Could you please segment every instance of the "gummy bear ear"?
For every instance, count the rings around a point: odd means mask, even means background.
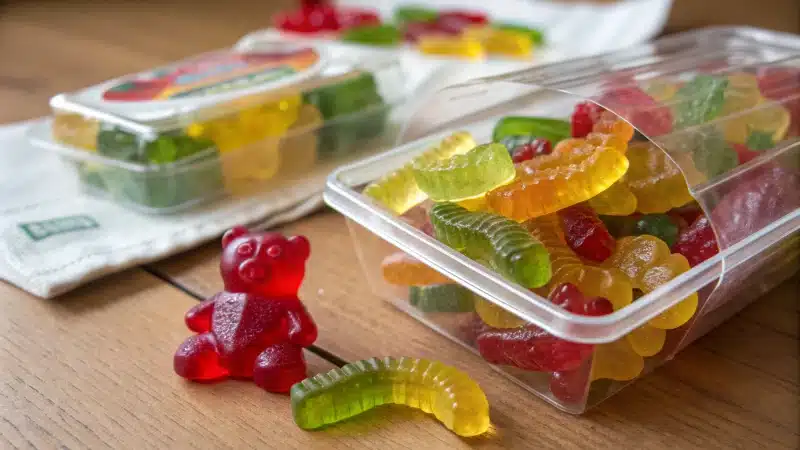
[[[226,248],[231,242],[237,238],[245,235],[249,233],[249,231],[246,227],[242,226],[235,226],[227,231],[222,238],[222,249]]]
[[[298,256],[305,260],[309,257],[310,253],[310,244],[308,240],[305,236],[300,235],[296,236],[291,236],[288,240],[293,253]]]

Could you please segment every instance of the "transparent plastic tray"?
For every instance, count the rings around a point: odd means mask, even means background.
[[[46,126],[34,127],[29,137],[37,146],[58,152],[72,166],[86,189],[149,213],[170,213],[222,195],[244,195],[273,186],[282,179],[301,179],[303,174],[322,163],[343,162],[359,152],[384,148],[395,142],[397,128],[395,110],[409,95],[400,63],[391,55],[344,47],[337,44],[299,44],[275,37],[251,42],[246,46],[209,52],[151,70],[104,82],[75,92],[60,94],[50,100],[55,118]]]
[[[325,193],[325,202],[346,215],[366,277],[377,294],[454,340],[482,354],[476,342],[484,315],[475,311],[431,312],[412,305],[409,288],[385,282],[380,265],[387,256],[402,250],[477,295],[474,301],[510,323],[542,331],[568,345],[587,344],[589,356],[576,367],[532,370],[532,366],[510,362],[526,349],[535,361],[537,340],[525,340],[505,349],[507,361],[495,368],[567,413],[582,413],[665,361],[762,294],[797,271],[800,246],[800,41],[799,37],[746,28],[713,28],[678,35],[630,49],[480,80],[442,90],[427,101],[403,130],[406,143],[388,153],[337,169],[329,178]],[[599,105],[634,127],[636,133],[628,146],[647,146],[662,164],[678,169],[685,183],[641,199],[638,203],[686,189],[711,224],[720,252],[645,293],[633,291],[633,302],[606,315],[592,317],[572,313],[542,297],[548,293],[526,289],[424,233],[425,211],[415,208],[400,216],[362,193],[363,186],[397,170],[456,130],[469,131],[479,144],[493,140],[492,130],[500,118],[511,116],[533,116],[568,119],[577,104],[587,101]],[[635,332],[652,331],[655,317],[684,303],[694,292],[699,296],[694,313],[677,327],[661,328],[651,342],[662,340],[654,352],[637,350]],[[642,106],[625,94],[637,87],[655,101]],[[671,113],[667,128],[656,126],[665,108]],[[624,182],[633,185],[632,162]],[[571,393],[564,396],[563,383],[571,383]]]

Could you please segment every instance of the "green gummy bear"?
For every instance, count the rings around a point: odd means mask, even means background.
[[[373,75],[367,72],[363,72],[338,83],[321,87],[304,94],[303,101],[316,107],[326,122],[318,132],[318,154],[320,158],[334,157],[360,150],[359,140],[380,136],[385,129],[388,113],[388,106],[379,94],[377,83]]]
[[[682,86],[676,93],[673,99],[674,128],[677,129],[704,124],[714,119],[721,112],[725,97],[725,91],[729,83],[727,78],[708,75],[699,75]]]

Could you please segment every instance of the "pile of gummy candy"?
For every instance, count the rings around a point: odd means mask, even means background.
[[[358,8],[339,8],[326,4],[305,4],[298,10],[277,15],[274,22],[276,28],[285,32],[334,36],[345,42],[386,47],[400,46],[405,43],[413,46],[423,54],[448,56],[474,60],[488,57],[530,58],[534,49],[543,43],[542,33],[537,29],[517,24],[492,22],[484,12],[463,10],[437,10],[416,6],[401,6],[394,10],[393,23],[383,23],[377,13],[371,10]]]
[[[491,142],[479,146],[468,132],[457,131],[397,170],[367,185],[363,193],[428,235],[572,313],[587,316],[602,316],[624,307],[718,253],[718,243],[712,223],[726,247],[800,206],[798,171],[769,162],[758,167],[721,197],[707,217],[689,192],[684,172],[710,180],[762,155],[785,137],[800,134],[800,83],[789,94],[771,88],[785,85],[780,73],[766,69],[757,73],[699,74],[690,80],[662,80],[656,83],[609,85],[597,101],[577,104],[569,121],[542,117],[502,117],[495,125]],[[389,254],[381,264],[382,276],[389,284],[408,287],[410,304],[424,313],[468,313],[473,317],[463,340],[475,346],[485,361],[522,370],[549,373],[551,394],[561,403],[583,402],[593,380],[631,381],[642,373],[646,358],[657,356],[665,347],[668,332],[688,324],[698,310],[699,298],[695,292],[617,341],[598,345],[577,343],[558,338],[478,296],[404,252]],[[666,136],[689,127],[702,128],[702,132],[686,135],[693,145],[684,153],[668,154],[633,128],[632,123],[646,136]]]

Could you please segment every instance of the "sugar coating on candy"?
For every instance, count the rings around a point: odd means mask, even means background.
[[[418,156],[400,169],[382,177],[378,180],[370,184],[364,189],[363,193],[379,202],[396,213],[401,214],[417,204],[425,200],[427,196],[417,185],[413,172],[413,165],[418,162],[428,162],[446,158],[456,154],[463,154],[475,147],[476,143],[470,134],[466,132],[457,132],[444,139],[439,143]]]
[[[628,160],[623,154],[611,147],[597,147],[579,142],[578,145],[570,144],[572,148],[560,150],[561,144],[557,145],[552,154],[538,157],[517,165],[517,175],[514,181],[487,193],[487,201],[491,209],[497,213],[517,221],[521,221],[555,212],[563,208],[588,200],[606,189],[623,176],[628,168]]]
[[[570,248],[583,258],[597,262],[602,262],[610,256],[615,246],[615,241],[598,216],[591,207],[584,204],[579,204],[560,210],[558,213],[564,232],[565,239]]]
[[[463,253],[468,257],[490,265],[496,271],[506,278],[528,288],[535,288],[543,286],[550,280],[551,274],[550,260],[546,249],[540,242],[517,223],[504,217],[482,212],[471,212],[456,204],[450,203],[440,203],[433,206],[430,215],[436,238],[446,245]]]
[[[391,284],[403,286],[423,286],[451,282],[448,278],[428,266],[415,258],[403,252],[397,252],[387,256],[381,263],[381,269],[384,280]]]
[[[474,307],[476,296],[470,291],[460,285],[459,284],[438,284],[426,286],[411,286],[409,290],[409,303],[417,309],[424,312],[444,312],[453,313],[474,311]]]
[[[302,350],[317,339],[317,327],[296,295],[305,273],[305,264],[310,252],[308,240],[301,236],[287,238],[277,233],[252,233],[243,227],[235,227],[224,235],[220,267],[225,289],[189,310],[185,318],[188,329],[198,333],[185,340],[174,354],[174,369],[178,375],[193,381],[211,381],[229,377],[252,378],[257,385],[270,392],[287,392],[293,384],[305,378],[307,372]]]
[[[490,423],[488,400],[478,384],[465,373],[436,361],[404,357],[385,357],[362,360],[303,380],[291,387],[291,401],[293,420],[302,429],[315,429],[351,418],[380,405],[391,404],[405,405],[433,415],[446,427],[458,435],[467,437],[480,435],[488,430]]]
[[[604,264],[608,267],[617,268],[627,275],[633,286],[645,293],[650,292],[690,269],[689,263],[683,255],[671,253],[669,247],[661,240],[653,236],[643,235],[632,237],[625,237],[618,240],[615,252]],[[694,314],[698,305],[698,295],[693,293],[678,303],[649,321],[648,324],[654,327],[664,329],[671,329],[679,327],[688,322]]]
[[[510,181],[515,175],[514,165],[505,147],[500,144],[485,144],[477,146],[464,154],[456,154],[446,159],[434,160],[418,160],[413,163],[413,173],[418,186],[424,192],[434,201],[457,201],[482,195],[486,192]]]
[[[550,256],[553,275],[546,291],[542,295],[549,295],[554,288],[564,283],[570,283],[578,287],[583,294],[593,297],[602,297],[611,301],[615,309],[620,309],[630,304],[632,300],[632,287],[626,276],[617,269],[585,265],[566,244],[558,217],[554,214],[526,221],[523,226],[544,245]]]
[[[673,208],[682,206],[693,201],[683,174],[679,168],[664,151],[649,143],[637,142],[630,145],[626,154],[630,164],[629,168],[624,180],[630,190],[637,197],[637,211],[644,213],[663,213]]]
[[[697,265],[717,254],[719,250],[714,232],[707,217],[702,214],[688,227],[680,232],[676,242],[672,247],[673,253],[678,253],[684,255],[692,268]]]

